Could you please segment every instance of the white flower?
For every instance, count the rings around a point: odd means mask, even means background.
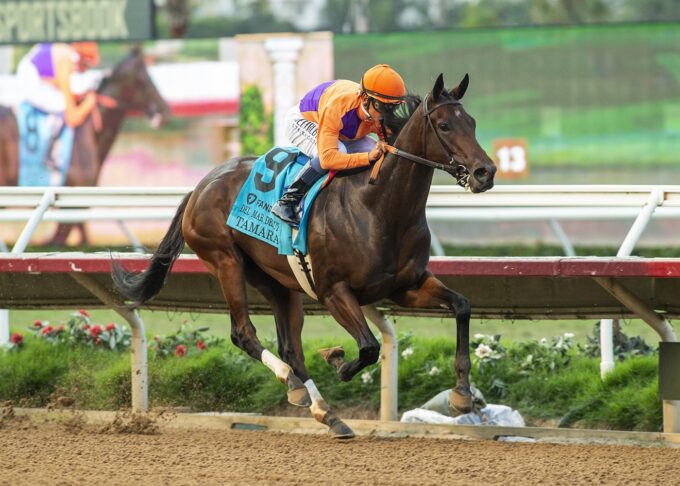
[[[438,367],[434,366],[429,370],[428,374],[431,376],[434,376],[440,374],[441,370]]]
[[[547,346],[547,339],[545,338],[541,338],[539,342],[540,344],[545,346],[546,344]]]
[[[492,350],[488,345],[484,344],[480,344],[475,350],[475,354],[478,358],[482,359],[492,354]]]
[[[412,347],[410,346],[408,347],[402,351],[401,355],[404,359],[408,359],[414,352]]]
[[[484,334],[478,333],[474,335],[473,338],[477,340],[480,339],[484,339],[486,336]]]
[[[564,333],[564,338],[567,339],[573,339],[574,337],[574,333]]]
[[[364,384],[368,384],[373,383],[373,378],[369,372],[368,371],[364,371],[361,376],[362,381]]]

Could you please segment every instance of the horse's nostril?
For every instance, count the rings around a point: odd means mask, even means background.
[[[490,177],[490,173],[487,169],[483,168],[479,168],[474,171],[474,177],[478,180],[482,182],[485,182]]]

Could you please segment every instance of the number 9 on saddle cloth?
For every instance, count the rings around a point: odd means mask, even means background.
[[[295,147],[275,147],[254,162],[253,169],[239,192],[227,220],[228,226],[267,243],[277,248],[279,255],[293,255],[296,250],[303,254],[307,254],[307,242],[306,233],[309,210],[315,198],[329,178],[324,176],[315,183],[306,195],[300,206],[302,211],[298,233],[293,241],[291,227],[270,213],[272,207],[310,158]]]

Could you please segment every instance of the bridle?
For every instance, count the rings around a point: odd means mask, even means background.
[[[435,105],[428,110],[428,103],[430,95],[429,92],[425,97],[422,104],[424,113],[423,116],[427,120],[427,124],[432,130],[436,136],[437,140],[448,159],[448,163],[444,164],[440,163],[409,153],[390,145],[385,145],[386,150],[395,155],[426,166],[441,170],[450,174],[455,178],[458,185],[464,188],[468,188],[470,174],[467,168],[461,163],[456,160],[455,153],[444,141],[434,125],[430,115],[439,108],[446,105],[462,105],[461,101],[454,99],[448,100]],[[369,182],[374,185],[384,158],[380,158],[374,165]]]

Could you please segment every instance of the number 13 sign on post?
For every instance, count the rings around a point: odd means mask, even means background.
[[[517,138],[515,139],[499,139],[493,140],[493,157],[497,166],[498,171],[497,176],[502,178],[511,179],[516,179],[528,177],[529,165],[527,154],[527,139]]]

